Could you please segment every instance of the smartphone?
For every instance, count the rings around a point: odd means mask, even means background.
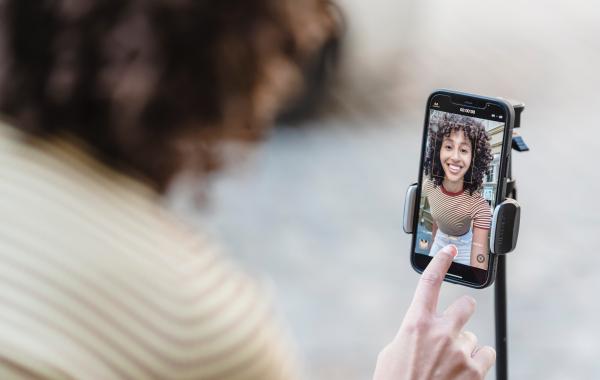
[[[416,199],[418,207],[414,207],[413,223],[414,229],[411,248],[411,265],[420,274],[439,250],[450,243],[458,247],[458,253],[444,280],[475,288],[483,288],[492,284],[495,278],[496,258],[490,249],[491,226],[495,207],[504,200],[514,120],[514,109],[506,100],[447,90],[437,90],[429,96],[426,107]]]

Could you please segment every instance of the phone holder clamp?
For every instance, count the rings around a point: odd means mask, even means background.
[[[515,180],[511,178],[510,169],[509,165],[509,175],[505,185],[502,189],[505,193],[506,199],[496,206],[493,213],[489,243],[490,253],[498,255],[504,255],[510,253],[515,249],[518,239],[520,223],[520,204],[515,200],[516,196]],[[407,189],[405,198],[403,222],[403,228],[406,233],[411,234],[415,232],[415,211],[419,205],[419,199],[417,199],[418,189],[418,183],[413,183]],[[513,106],[515,113],[514,128],[520,128],[520,118],[521,114],[524,109],[524,103],[508,100]],[[515,134],[512,138],[512,149],[522,152],[530,150],[523,140],[520,136]]]

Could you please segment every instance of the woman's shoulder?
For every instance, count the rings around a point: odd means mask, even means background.
[[[476,190],[469,196],[473,199],[478,203],[486,203],[487,205],[487,201],[483,195],[482,191],[480,190]]]
[[[490,209],[490,204],[481,191],[476,191],[469,195],[469,193],[465,192],[468,196],[469,197],[473,212],[482,211],[482,210],[487,211]]]
[[[0,283],[0,290],[13,294],[21,302],[34,306],[26,311],[9,310],[7,305],[0,305],[0,317],[20,313],[24,328],[13,333],[22,341],[43,339],[47,347],[59,347],[72,352],[85,351],[77,342],[86,339],[103,358],[123,358],[107,364],[92,357],[89,370],[101,373],[114,365],[125,371],[123,376],[104,376],[114,378],[169,378],[172,374],[165,363],[174,360],[188,363],[186,371],[196,374],[196,378],[223,378],[241,375],[238,371],[254,371],[256,378],[280,379],[283,365],[292,357],[272,315],[269,300],[263,288],[223,252],[212,236],[194,229],[161,204],[161,200],[143,186],[97,163],[74,147],[61,143],[28,143],[8,128],[0,127],[0,159],[7,164],[0,167],[0,175],[7,180],[0,190],[0,195],[4,201],[3,216],[12,223],[2,226],[3,238],[0,242],[0,277],[10,277],[15,281]],[[81,370],[80,363],[73,361],[61,368],[65,373],[74,374]],[[138,352],[156,352],[162,360],[147,360],[147,355],[137,356]],[[117,345],[104,345],[106,339],[122,343],[126,354],[119,354]],[[64,334],[58,334],[43,321],[51,319]],[[253,365],[239,366],[250,357]],[[64,347],[64,339],[72,343]],[[40,355],[51,354],[44,350]]]

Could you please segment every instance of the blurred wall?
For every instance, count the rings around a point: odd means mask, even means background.
[[[462,0],[450,1],[435,0],[413,1],[376,0],[372,1],[339,0],[348,20],[345,62],[343,66],[343,79],[339,96],[349,111],[366,110],[383,112],[410,111],[416,106],[420,106],[427,93],[435,87],[448,87],[486,94],[518,98],[555,104],[575,104],[583,94],[593,93],[600,82],[596,72],[600,43],[597,37],[600,31],[600,7],[597,2],[578,0],[569,2],[555,1],[534,1],[524,2],[512,0],[495,3]]]

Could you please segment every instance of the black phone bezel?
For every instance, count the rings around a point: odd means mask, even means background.
[[[453,104],[472,109],[485,107],[490,103],[498,106],[503,110],[506,121],[498,177],[498,188],[496,192],[496,206],[506,199],[505,191],[509,158],[515,117],[514,108],[504,99],[488,97],[472,94],[449,90],[436,90],[428,97],[426,105],[419,166],[419,171],[416,195],[417,203],[421,198],[423,167],[429,122],[430,105],[434,97],[440,95],[449,96]],[[459,263],[452,263],[444,279],[445,281],[479,289],[490,286],[495,280],[497,263],[496,256],[490,252],[488,270],[484,270]],[[412,236],[410,261],[414,270],[421,274],[433,257],[415,252],[419,211],[421,207],[415,207],[412,217],[413,226],[415,226]]]

